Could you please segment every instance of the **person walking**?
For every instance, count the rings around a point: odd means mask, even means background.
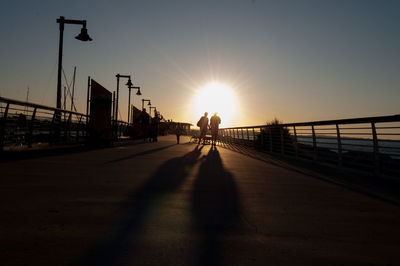
[[[160,117],[158,113],[159,112],[155,112],[154,118],[151,119],[150,139],[150,142],[158,142],[158,133],[159,129]]]
[[[140,114],[139,119],[141,123],[141,128],[143,136],[144,142],[148,138],[149,132],[150,117],[148,113],[147,113],[145,108],[143,108],[142,112]]]
[[[207,116],[208,116],[208,113],[206,111],[204,114],[197,123],[197,126],[200,127],[200,132],[198,144],[200,144],[202,139],[204,139],[206,135],[207,131],[209,125],[208,124],[209,120]]]
[[[221,119],[220,118],[217,114],[219,113],[215,112],[213,116],[210,119],[210,125],[212,140],[212,146],[216,146],[216,141],[218,136],[219,124],[221,123]]]
[[[182,129],[180,123],[178,123],[176,129],[175,128],[175,132],[177,139],[177,144],[181,143],[180,142],[180,137],[182,133]]]

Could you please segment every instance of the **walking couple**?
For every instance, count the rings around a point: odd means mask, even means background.
[[[215,146],[218,135],[219,124],[221,123],[221,119],[217,114],[219,113],[215,112],[214,115],[210,118],[210,122],[209,124],[208,114],[206,111],[204,114],[197,123],[197,126],[200,127],[200,132],[199,139],[198,143],[200,144],[201,140],[205,138],[207,133],[207,130],[210,129],[211,131],[211,137],[212,145]]]

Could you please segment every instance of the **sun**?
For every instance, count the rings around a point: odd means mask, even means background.
[[[197,119],[196,121],[205,113],[203,112],[208,112],[210,118],[216,111],[221,118],[221,126],[231,125],[235,124],[235,118],[238,107],[237,108],[237,103],[236,96],[232,88],[227,85],[223,83],[217,82],[211,82],[197,90],[194,96],[192,105]]]

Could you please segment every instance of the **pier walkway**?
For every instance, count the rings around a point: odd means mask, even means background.
[[[360,185],[360,182],[348,182],[343,174],[290,164],[255,152],[222,146],[212,149],[210,145],[198,146],[185,138],[176,146],[174,136],[160,137],[158,144],[138,141],[122,146],[25,159],[0,162],[0,265],[251,265],[309,265],[398,264],[400,260],[400,206],[398,198]]]

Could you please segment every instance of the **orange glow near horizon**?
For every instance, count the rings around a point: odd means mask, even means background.
[[[231,125],[235,122],[235,118],[237,113],[238,106],[236,96],[232,88],[227,85],[223,83],[217,82],[211,82],[206,85],[198,90],[195,94],[193,100],[192,105],[194,109],[195,119],[195,123],[205,113],[203,112],[208,112],[209,119],[216,111],[218,114],[221,118],[221,123],[220,127],[223,127]]]

